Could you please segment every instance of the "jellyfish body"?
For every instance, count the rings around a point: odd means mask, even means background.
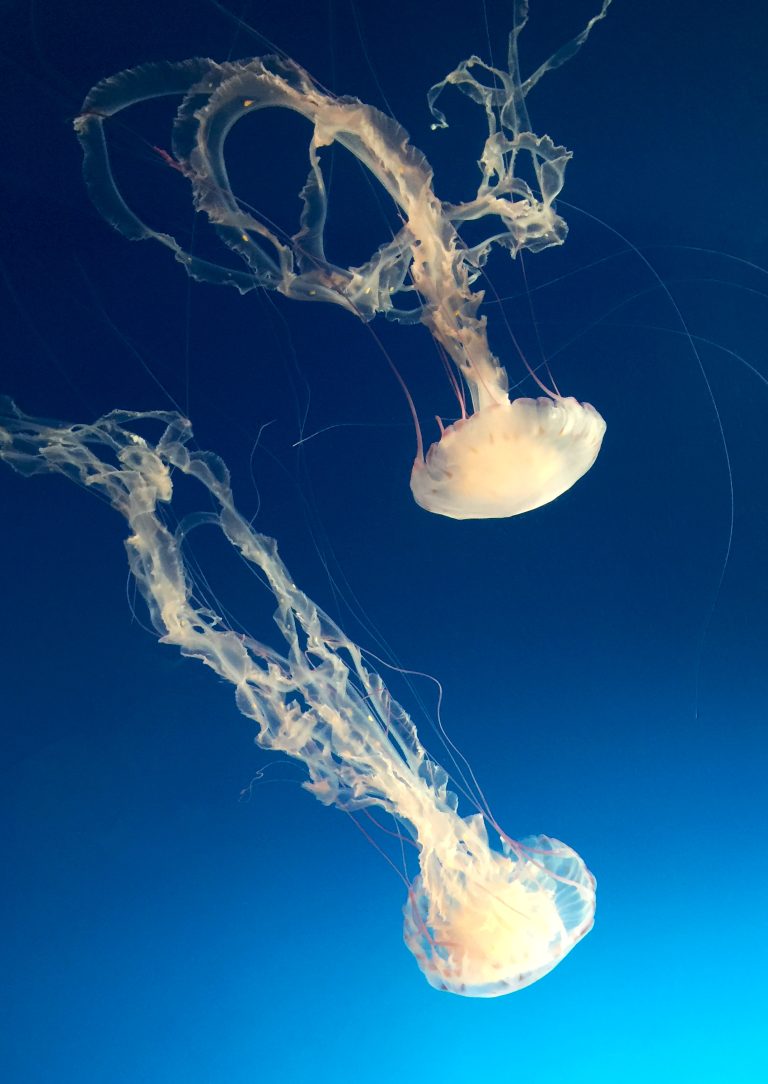
[[[518,843],[503,832],[488,811],[461,817],[445,771],[427,753],[407,712],[390,696],[381,677],[364,662],[360,648],[298,588],[280,558],[274,540],[255,531],[235,507],[226,466],[213,454],[190,450],[191,425],[178,414],[114,412],[91,425],[59,425],[38,421],[13,410],[0,419],[0,459],[23,474],[61,472],[105,498],[125,519],[129,529],[126,547],[131,569],[161,640],[202,661],[234,687],[238,709],[256,724],[258,745],[301,760],[307,771],[306,788],[324,803],[350,812],[375,806],[394,816],[414,840],[420,872],[408,885],[404,929],[405,941],[431,985],[466,996],[496,996],[530,984],[555,966],[592,927],[596,884],[581,858],[568,846],[544,836]],[[173,523],[175,473],[202,484],[206,503],[205,521],[214,524],[272,591],[277,607],[274,618],[286,648],[281,653],[252,636],[235,633],[218,613],[195,602],[195,583],[183,557],[183,531],[168,529],[166,519]],[[134,431],[137,422],[144,432],[150,422],[161,427],[155,443]]]
[[[404,911],[404,938],[429,983],[439,989],[471,997],[494,997],[523,988],[547,974],[592,927],[594,915],[593,897],[595,881],[576,852],[562,842],[542,836],[518,842],[502,835],[503,854],[489,849],[485,822],[480,815],[466,818],[461,847],[452,867],[446,867],[441,854],[420,853],[421,872],[412,885]]]
[[[491,404],[445,428],[439,442],[431,446],[425,459],[416,459],[411,477],[411,489],[416,503],[430,511],[456,519],[504,517],[516,515],[544,505],[567,491],[595,462],[605,430],[605,422],[591,404],[580,404],[573,398],[507,399]]]
[[[473,288],[494,245],[514,255],[524,249],[534,252],[563,242],[568,227],[554,209],[571,151],[531,131],[525,98],[542,76],[572,56],[607,10],[610,0],[577,36],[524,80],[520,71],[516,44],[527,19],[527,0],[516,0],[506,68],[495,68],[472,56],[429,91],[428,102],[438,128],[447,124],[436,103],[444,88],[451,85],[484,107],[488,133],[479,163],[482,176],[475,196],[460,204],[446,204],[435,195],[431,165],[395,120],[353,98],[337,98],[320,87],[302,67],[287,58],[271,56],[224,64],[201,58],[173,64],[151,64],[125,71],[93,87],[74,124],[84,152],[84,172],[94,204],[111,224],[131,239],[154,239],[170,249],[194,279],[233,286],[244,293],[257,287],[277,290],[290,298],[337,303],[368,322],[377,314],[406,324],[423,323],[458,371],[469,392],[474,417],[497,405],[471,429],[466,423],[447,431],[424,458],[420,433],[411,487],[422,507],[458,518],[509,516],[551,501],[584,474],[596,457],[605,426],[594,408],[584,405],[590,424],[573,423],[573,401],[552,393],[552,416],[564,414],[558,446],[562,463],[553,465],[550,426],[527,428],[521,456],[510,455],[502,436],[530,412],[527,405],[510,413],[507,372],[489,348],[485,316],[477,315],[484,293]],[[221,239],[245,264],[241,270],[217,264],[186,251],[172,235],[149,228],[125,203],[111,170],[105,126],[109,119],[136,102],[168,95],[181,96],[173,133],[173,164],[190,180],[195,208],[206,214]],[[273,107],[293,110],[308,119],[313,127],[299,229],[292,237],[281,237],[233,192],[225,163],[225,140],[237,121],[256,110]],[[361,266],[341,267],[326,259],[324,237],[328,203],[320,151],[337,141],[365,166],[396,203],[404,226]],[[481,431],[494,436],[497,455],[485,448],[486,470],[474,470],[466,463],[460,486],[446,487],[443,460],[451,467],[466,441],[469,456]],[[471,246],[460,237],[463,224],[491,219],[493,233]],[[536,182],[536,191],[520,175],[519,158],[527,159]],[[420,307],[400,307],[398,295],[416,293]],[[456,383],[463,423],[467,422],[465,397]],[[590,434],[582,447],[580,434],[587,428]]]

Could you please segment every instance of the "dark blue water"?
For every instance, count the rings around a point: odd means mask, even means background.
[[[183,407],[200,441],[230,463],[240,507],[276,538],[297,582],[365,647],[443,682],[442,723],[470,761],[497,818],[514,837],[545,831],[575,846],[599,879],[596,928],[552,974],[525,991],[487,1003],[440,994],[426,984],[401,941],[402,883],[344,814],[323,808],[300,788],[300,768],[270,761],[213,675],[156,643],[126,575],[122,523],[110,509],[62,479],[0,475],[2,640],[4,1011],[0,1072],[11,1082],[321,1081],[574,1082],[758,1081],[764,1071],[766,732],[768,624],[765,340],[768,248],[766,16],[760,5],[618,0],[578,57],[542,82],[529,101],[533,126],[574,150],[560,209],[572,228],[565,246],[512,263],[497,253],[487,270],[501,303],[487,305],[491,341],[515,380],[526,377],[504,317],[530,360],[548,357],[561,391],[595,403],[609,427],[596,467],[558,502],[516,520],[458,523],[423,513],[407,491],[415,438],[404,399],[383,355],[385,349],[411,390],[428,437],[456,410],[428,332],[376,323],[372,332],[342,310],[192,284],[161,247],[130,243],[110,230],[87,201],[71,121],[94,81],[145,60],[258,55],[270,48],[206,2],[43,3],[14,5],[4,16],[1,233],[2,389],[31,414],[88,422],[110,408]],[[431,132],[424,92],[471,51],[489,56],[483,6],[395,3],[248,5],[237,11],[333,90],[391,109],[435,166],[437,194],[454,201],[472,193],[484,130],[477,108],[451,98],[449,131]],[[237,188],[284,228],[296,228],[307,130],[295,117],[265,115],[233,135],[229,161]],[[138,108],[116,132],[115,176],[152,225],[191,238],[196,229],[184,182],[151,147],[169,147],[170,106]],[[361,262],[388,234],[392,210],[348,159],[335,156],[328,253],[340,262]],[[191,548],[220,599],[260,636],[268,636],[271,607],[216,540],[201,534]],[[533,0],[523,65],[530,70],[582,26],[597,4]],[[392,679],[438,760],[435,685]],[[497,59],[503,58],[508,4],[488,2],[488,34]]]

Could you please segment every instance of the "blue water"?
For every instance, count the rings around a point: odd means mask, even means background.
[[[766,418],[765,354],[768,278],[755,265],[768,265],[766,13],[754,2],[729,15],[712,0],[618,0],[581,53],[530,96],[532,125],[574,150],[560,209],[572,228],[564,248],[526,257],[523,270],[496,254],[488,276],[503,303],[487,306],[492,342],[516,381],[526,376],[504,322],[505,314],[528,358],[550,357],[560,391],[594,402],[609,423],[602,454],[590,474],[558,502],[514,521],[458,523],[428,515],[413,504],[406,485],[415,444],[408,411],[382,349],[409,384],[428,437],[456,409],[427,331],[375,324],[373,334],[344,311],[191,284],[166,251],[113,234],[87,201],[70,121],[94,81],[140,61],[208,54],[220,59],[269,51],[205,0],[57,4],[15,5],[3,23],[4,100],[0,205],[2,386],[28,413],[85,422],[116,406],[147,410],[177,403],[191,415],[199,441],[230,463],[240,507],[276,538],[297,582],[367,648],[443,682],[442,723],[469,760],[497,818],[513,836],[547,832],[575,846],[599,879],[596,928],[552,974],[525,991],[489,1002],[455,998],[429,988],[401,941],[402,883],[346,816],[322,807],[300,788],[301,771],[259,752],[227,689],[202,668],[157,645],[127,578],[121,521],[110,509],[63,480],[0,474],[2,639],[3,1011],[0,1077],[13,1083],[389,1082],[751,1082],[764,1079],[766,738],[768,628]],[[451,98],[449,131],[431,133],[424,91],[465,56],[489,53],[482,5],[404,4],[247,5],[238,12],[333,90],[391,109],[435,166],[437,194],[456,201],[472,192],[484,126],[470,104]],[[286,228],[297,220],[307,126],[279,114],[232,136],[236,187]],[[116,175],[153,226],[192,235],[185,183],[151,148],[168,148],[171,107],[137,109],[117,135]],[[392,212],[341,154],[334,163],[329,255],[358,263],[386,236]],[[270,608],[216,541],[201,534],[192,547],[219,597],[258,635],[268,636]],[[597,3],[534,0],[524,51],[528,70],[579,29]],[[393,679],[438,760],[435,685]],[[502,58],[509,5],[488,0],[489,40]],[[697,359],[673,305],[644,259],[666,284],[698,347]]]

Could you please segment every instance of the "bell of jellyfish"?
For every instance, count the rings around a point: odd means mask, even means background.
[[[403,324],[423,323],[459,375],[451,376],[460,415],[425,453],[417,420],[417,450],[411,474],[412,495],[422,508],[455,519],[507,517],[534,509],[559,497],[590,469],[600,450],[606,423],[594,407],[545,386],[531,370],[544,395],[510,400],[507,372],[489,346],[485,316],[478,313],[485,294],[476,285],[493,248],[534,252],[563,243],[568,229],[555,207],[571,152],[532,130],[525,100],[542,77],[575,54],[612,2],[607,0],[580,33],[524,79],[520,67],[517,42],[527,20],[527,0],[515,0],[506,68],[492,66],[473,55],[428,91],[435,129],[448,123],[436,102],[446,87],[453,87],[483,107],[488,130],[480,160],[481,180],[473,197],[454,205],[436,196],[431,165],[396,121],[358,99],[332,96],[295,62],[280,55],[223,63],[202,59],[145,65],[108,78],[91,89],[74,124],[84,152],[84,172],[93,202],[109,223],[132,240],[152,239],[169,248],[191,277],[201,281],[232,286],[244,293],[257,288],[273,289],[292,299],[336,303],[367,322],[379,314]],[[133,104],[169,95],[180,97],[168,161],[190,181],[195,208],[206,215],[221,240],[243,262],[240,268],[225,267],[185,250],[173,235],[150,228],[125,202],[111,170],[106,130],[109,120]],[[225,158],[226,139],[238,119],[264,108],[289,109],[305,117],[312,127],[299,228],[292,237],[282,237],[231,189]],[[353,153],[396,203],[403,226],[360,266],[341,267],[326,258],[324,237],[328,202],[320,152],[335,142]],[[475,245],[462,240],[463,225],[487,219],[490,235]],[[521,176],[520,163],[526,163],[533,186]],[[416,308],[403,303],[416,295]]]
[[[576,851],[545,835],[517,841],[505,834],[487,810],[462,817],[446,773],[427,753],[407,712],[389,694],[381,677],[364,662],[360,648],[294,583],[272,539],[255,531],[235,507],[227,468],[215,455],[190,449],[191,425],[179,414],[114,412],[91,424],[67,425],[34,420],[7,404],[0,412],[0,459],[24,475],[59,472],[104,498],[126,521],[128,561],[161,642],[175,646],[186,656],[197,658],[233,687],[239,711],[256,725],[256,740],[263,749],[279,751],[303,763],[308,774],[304,787],[323,803],[351,812],[376,807],[394,816],[413,841],[418,854],[419,874],[407,885],[403,937],[428,981],[437,988],[465,996],[492,997],[528,986],[554,968],[592,927],[595,907],[595,881]],[[184,559],[183,537],[174,514],[174,476],[191,478],[202,488],[205,521],[216,525],[236,552],[255,569],[273,594],[277,608],[273,616],[285,647],[281,653],[253,636],[235,632],[219,613],[195,601],[194,578]],[[138,433],[151,426],[159,432],[154,441]]]

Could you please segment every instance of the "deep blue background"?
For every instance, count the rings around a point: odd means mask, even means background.
[[[132,616],[119,517],[65,481],[0,475],[2,640],[3,1030],[0,1075],[9,1082],[421,1082],[758,1081],[767,1070],[764,1051],[767,575],[766,387],[737,357],[765,372],[768,279],[726,255],[768,264],[768,79],[765,68],[768,16],[758,2],[618,0],[579,57],[543,82],[529,101],[534,127],[575,150],[564,193],[571,234],[564,248],[525,259],[530,305],[519,270],[497,255],[489,275],[530,358],[541,359],[532,315],[562,391],[596,403],[609,428],[595,469],[557,503],[515,521],[454,523],[420,511],[406,488],[414,440],[402,396],[371,332],[343,311],[193,285],[160,246],[130,244],[103,224],[85,196],[71,120],[92,82],[144,60],[255,55],[267,49],[204,0],[24,2],[4,6],[0,195],[2,386],[27,412],[85,422],[112,407],[167,407],[161,386],[190,412],[199,441],[230,462],[241,507],[277,538],[296,580],[362,644],[443,681],[443,723],[472,763],[498,818],[513,836],[545,831],[575,846],[599,878],[596,929],[551,976],[521,993],[491,1002],[461,1000],[430,989],[401,942],[402,884],[344,815],[324,809],[298,787],[299,769],[275,764],[239,799],[266,761],[222,684],[156,642]],[[242,15],[331,88],[391,109],[435,165],[437,194],[455,200],[471,193],[483,130],[479,111],[453,97],[449,131],[431,133],[424,91],[470,51],[488,54],[481,4],[308,2],[241,5]],[[306,130],[295,117],[262,115],[233,134],[230,159],[238,190],[287,228],[296,218]],[[168,144],[169,109],[137,109],[117,135],[116,174],[152,224],[189,235],[193,224],[185,184],[149,147]],[[384,237],[392,214],[341,152],[335,155],[329,254],[358,262]],[[374,325],[412,391],[431,440],[434,414],[455,411],[427,332]],[[258,635],[268,635],[269,600],[251,595],[223,548],[201,534],[192,546],[221,596]],[[581,26],[598,2],[535,0],[524,44],[529,69]],[[734,483],[734,541],[719,591],[730,518],[727,461],[701,372],[672,307],[641,258],[590,215],[604,220],[643,250],[670,288],[696,336],[725,430]],[[395,682],[435,754],[433,685],[419,680],[411,692]],[[492,340],[516,380],[524,376],[497,306],[488,306]],[[502,56],[509,5],[488,0],[489,37]],[[306,410],[305,435],[336,426],[293,450]]]

